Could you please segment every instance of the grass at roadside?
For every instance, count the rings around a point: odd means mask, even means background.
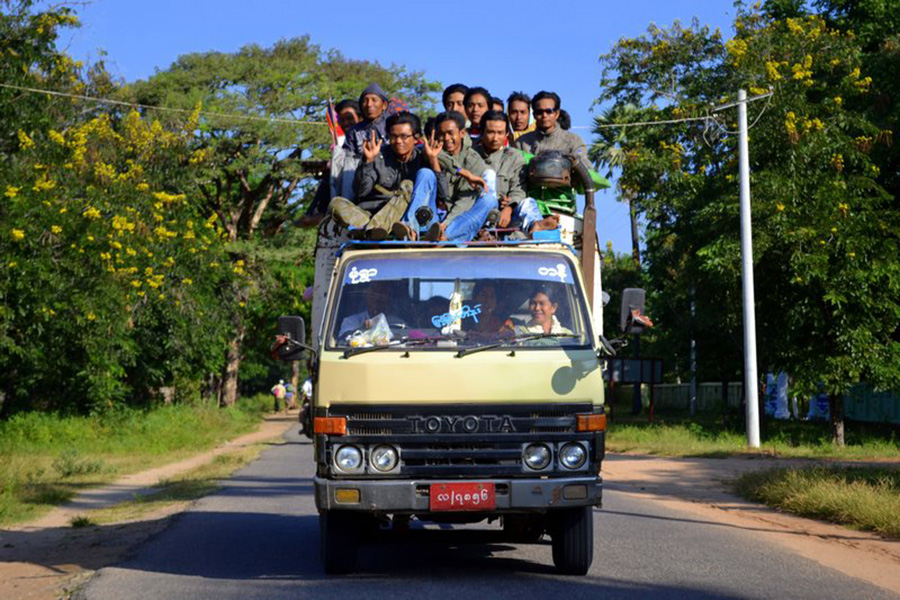
[[[92,511],[89,516],[91,524],[100,525],[138,519],[151,512],[177,504],[191,501],[209,494],[218,489],[220,480],[227,478],[235,471],[257,458],[262,450],[268,446],[264,444],[255,444],[217,456],[210,462],[159,484],[153,492],[129,502],[122,503],[109,508]]]
[[[620,409],[610,421],[607,439],[607,449],[614,452],[631,452],[670,456],[724,457],[734,455],[749,454],[742,422],[727,425],[721,415],[701,414],[694,418],[682,415],[659,415],[649,424],[646,416],[633,417]],[[788,457],[856,459],[875,459],[900,458],[900,442],[890,429],[847,422],[847,446],[841,449],[831,443],[829,426],[825,423],[771,421],[767,424],[760,451],[751,453]]]
[[[838,468],[814,467],[802,469],[778,469],[747,473],[736,482],[736,491],[744,497],[797,515],[822,519],[900,539],[900,469],[859,467],[846,467]]]
[[[240,402],[238,406],[224,409],[208,405],[169,405],[147,410],[123,410],[99,416],[71,417],[39,413],[16,415],[0,424],[0,499],[0,526],[34,519],[54,506],[66,501],[82,488],[111,481],[120,476],[184,458],[255,428],[271,405],[271,399],[263,395]]]

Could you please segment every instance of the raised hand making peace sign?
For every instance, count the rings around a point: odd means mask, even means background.
[[[370,163],[374,161],[381,152],[382,144],[382,140],[378,138],[375,128],[373,127],[370,133],[370,138],[363,141],[363,153],[365,162]]]
[[[435,140],[435,132],[433,131],[428,139],[423,139],[423,151],[429,162],[432,166],[432,169],[436,172],[440,172],[438,157],[442,149],[442,144],[439,140]]]

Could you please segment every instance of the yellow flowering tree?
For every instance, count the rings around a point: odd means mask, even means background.
[[[795,2],[771,2],[758,9],[739,8],[731,40],[696,23],[690,27],[650,28],[644,37],[620,41],[602,60],[606,68],[600,102],[613,109],[634,106],[633,121],[697,119],[681,123],[628,129],[619,184],[646,222],[644,266],[653,292],[652,314],[660,324],[650,345],[668,356],[678,375],[686,378],[689,339],[697,339],[700,377],[706,381],[741,380],[741,313],[736,108],[712,114],[711,107],[734,99],[737,89],[744,88],[753,96],[773,92],[772,97],[749,105],[755,266],[760,367],[790,372],[803,391],[824,385],[832,398],[835,439],[842,443],[841,394],[861,379],[883,387],[900,385],[900,245],[895,234],[900,223],[900,212],[882,183],[881,168],[893,134],[870,116],[881,82],[865,69],[861,44],[852,30],[834,28],[821,15],[802,12]],[[610,153],[594,155],[603,164]]]
[[[28,408],[88,409],[150,399],[161,387],[177,386],[184,394],[196,392],[199,380],[220,368],[231,299],[221,293],[238,277],[223,265],[229,262],[215,214],[198,209],[196,186],[188,169],[195,122],[188,122],[175,131],[131,111],[117,120],[104,113],[79,125],[34,135],[20,132],[17,165],[7,173],[0,213],[3,230],[0,242],[0,377],[7,411]]]

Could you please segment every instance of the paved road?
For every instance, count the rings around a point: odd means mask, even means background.
[[[486,535],[472,531],[414,531],[405,539],[385,538],[363,546],[356,575],[344,577],[324,576],[318,561],[318,528],[310,477],[312,473],[311,448],[293,429],[285,436],[289,443],[267,450],[260,459],[237,473],[218,493],[202,500],[120,566],[102,569],[78,596],[89,599],[197,598],[224,599],[266,598],[366,599],[441,598],[488,600],[538,598],[809,598],[824,599],[896,598],[887,592],[760,541],[735,528],[702,520],[607,489],[603,509],[595,512],[595,561],[586,577],[560,577],[553,570],[549,543],[522,546],[499,542],[472,545],[463,543],[472,535]]]

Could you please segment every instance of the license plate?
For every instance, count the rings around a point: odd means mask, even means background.
[[[495,509],[496,504],[495,487],[494,483],[478,482],[469,482],[465,483],[436,483],[430,485],[430,511],[468,511],[491,510]]]

